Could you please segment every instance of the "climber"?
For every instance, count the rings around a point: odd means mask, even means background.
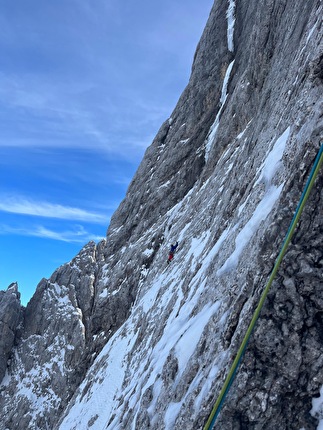
[[[175,245],[173,244],[171,245],[169,254],[167,262],[170,263],[172,260],[174,256],[174,254],[178,245],[178,243],[177,241]]]

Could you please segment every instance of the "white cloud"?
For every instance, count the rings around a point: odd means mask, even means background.
[[[0,211],[5,212],[32,216],[70,220],[107,225],[108,221],[108,216],[103,214],[88,211],[83,209],[40,201],[35,201],[19,196],[1,196],[0,201]]]
[[[14,235],[36,237],[45,239],[49,239],[66,242],[73,243],[78,243],[83,244],[88,242],[91,240],[98,241],[103,239],[103,237],[91,233],[85,230],[83,226],[77,225],[73,229],[62,231],[56,231],[47,228],[41,225],[28,227],[15,227],[9,226],[5,224],[0,224],[0,235],[8,235],[6,234]]]
[[[7,148],[49,148],[80,149],[112,155],[117,155],[120,159],[133,160],[140,160],[144,150],[151,142],[160,125],[170,113],[173,106],[166,106],[139,91],[128,88],[125,82],[120,85],[120,89],[110,88],[108,82],[104,82],[99,85],[88,84],[87,80],[65,83],[51,78],[34,75],[17,75],[13,77],[0,73],[0,97],[3,110],[1,117],[4,125],[0,134],[0,147]],[[15,127],[11,126],[15,121]]]
[[[145,0],[124,5],[116,0],[104,1],[65,2],[61,0],[52,5],[49,1],[37,6],[32,14],[26,4],[18,11],[8,3],[0,22],[4,24],[6,37],[4,41],[5,57],[11,58],[10,65],[0,73],[0,98],[3,109],[1,121],[3,125],[0,135],[0,146],[6,147],[61,148],[85,149],[116,155],[123,159],[140,161],[145,148],[149,145],[162,122],[170,115],[179,94],[186,85],[195,48],[213,0],[205,0],[197,5],[193,0],[174,3],[169,0],[157,6]],[[14,27],[5,23],[14,21]],[[30,53],[32,60],[26,60],[30,57],[25,53]]]

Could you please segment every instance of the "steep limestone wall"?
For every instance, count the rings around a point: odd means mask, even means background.
[[[195,55],[190,81],[169,119],[165,121],[145,155],[122,203],[112,218],[105,242],[87,245],[74,260],[58,269],[49,280],[41,281],[26,313],[9,368],[0,389],[0,429],[28,428],[85,429],[201,429],[211,409],[276,257],[303,188],[323,134],[322,98],[322,5],[320,1],[237,0],[228,2],[216,1]],[[311,401],[323,385],[321,328],[322,316],[322,250],[322,181],[320,177],[263,311],[236,381],[219,419],[220,429],[316,429],[317,419],[310,415]],[[173,240],[179,240],[179,247],[171,266],[166,263],[168,247]]]

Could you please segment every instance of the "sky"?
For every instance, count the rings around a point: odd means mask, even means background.
[[[98,241],[105,236],[111,216],[121,201],[147,147],[152,141],[163,121],[169,117],[189,79],[194,54],[214,0],[165,0],[161,2],[146,0],[58,0],[51,2],[36,0],[5,0],[1,2],[0,17],[1,36],[0,41],[0,290],[5,290],[13,282],[18,282],[22,303],[26,305],[42,277],[49,278],[56,268],[72,259],[89,240]]]

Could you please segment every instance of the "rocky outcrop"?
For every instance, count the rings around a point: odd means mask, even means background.
[[[11,353],[15,340],[16,330],[21,319],[21,312],[20,295],[17,284],[13,282],[6,291],[0,291],[0,382],[3,378],[7,367],[7,363]]]
[[[318,0],[288,2],[284,1],[229,0],[215,3],[195,55],[190,80],[170,118],[164,123],[147,151],[122,203],[113,216],[105,240],[98,244],[90,243],[70,262],[59,268],[49,280],[42,280],[25,312],[22,328],[18,331],[8,372],[0,388],[0,429],[24,428],[65,430],[78,429],[202,429],[241,341],[284,238],[323,136],[322,65],[322,3]],[[322,265],[322,179],[321,175],[317,180],[296,233],[275,281],[217,425],[224,430],[253,429],[314,430],[320,417],[310,415],[312,398],[318,397],[323,381],[321,325],[322,321],[321,273]],[[179,247],[171,266],[166,263],[168,248],[173,240],[179,240]]]
[[[90,339],[90,314],[93,301],[93,283],[95,278],[96,262],[95,258],[96,246],[93,241],[83,248],[76,258],[59,268],[49,280],[43,279],[37,287],[36,292],[28,304],[24,314],[23,327],[18,336],[15,355],[12,359],[11,370],[10,391],[5,390],[0,397],[0,409],[5,411],[4,428],[45,428],[52,427],[59,413],[83,378],[87,367],[87,350]],[[18,416],[16,408],[11,407],[10,401],[12,389],[20,399]],[[24,396],[22,387],[30,387],[30,395]],[[39,395],[42,399],[42,407],[40,412],[37,409]],[[6,380],[3,384],[5,388],[10,381]]]
[[[244,358],[240,371],[232,388],[232,392],[227,401],[217,422],[221,429],[245,428],[250,429],[317,429],[317,420],[310,414],[313,398],[318,395],[323,381],[323,367],[322,356],[323,352],[321,319],[322,311],[322,273],[323,255],[320,244],[323,232],[320,211],[323,200],[323,177],[322,172],[304,212],[292,244],[285,257],[260,317]],[[241,342],[242,336],[250,319],[243,311],[246,303],[245,298],[237,296],[236,303],[242,303],[239,311],[240,325],[231,336],[231,343]],[[266,256],[270,257],[273,246],[273,236],[269,229],[265,238],[258,263],[262,269]],[[255,301],[259,296],[259,283],[251,279],[249,283],[250,293],[255,294]],[[289,219],[283,217],[276,221],[274,228],[277,236],[277,229],[282,226],[282,234]],[[288,192],[285,197],[286,207],[293,197]],[[290,193],[295,191],[294,180]]]

